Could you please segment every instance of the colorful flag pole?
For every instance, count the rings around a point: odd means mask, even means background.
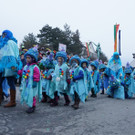
[[[121,30],[119,30],[119,54],[121,57]]]
[[[114,52],[117,52],[117,35],[119,27],[119,24],[115,24],[117,25],[114,25]]]

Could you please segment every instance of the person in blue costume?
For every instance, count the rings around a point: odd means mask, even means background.
[[[100,90],[102,91],[101,94],[104,94],[104,88],[105,90],[104,86],[106,82],[105,81],[104,70],[105,72],[106,67],[102,62],[99,66],[99,80]]]
[[[52,74],[54,71],[55,65],[54,67],[53,58],[53,53],[50,53],[48,58],[44,61],[40,61],[43,62],[44,71],[41,73],[42,79],[42,97],[43,95],[41,102],[43,103],[47,102],[48,99],[54,99],[54,90],[53,92],[54,83],[50,80],[52,80]],[[50,100],[49,102],[50,104],[52,100]]]
[[[106,70],[105,68],[103,79],[104,77],[104,90],[106,91],[109,85],[109,77],[111,76],[110,73],[110,69],[106,67]]]
[[[91,93],[91,97],[95,98],[96,96],[97,98],[97,94],[100,90],[99,85],[99,77],[98,66],[99,64],[97,60],[96,60],[92,62],[91,65],[91,70],[92,68],[91,75],[93,80],[94,86],[94,87],[91,91],[92,95]]]
[[[68,81],[69,71],[68,67],[66,63],[67,59],[67,55],[66,52],[62,51],[60,51],[56,53],[56,57],[55,58],[57,61],[57,65],[55,66],[55,70],[54,72],[52,81],[55,82],[54,93],[54,99],[52,103],[51,102],[50,106],[57,106],[58,104],[58,98],[60,94],[63,95],[64,95],[65,102],[64,106],[68,106],[70,104],[70,100],[68,96],[69,92],[68,87]]]
[[[131,83],[132,93],[135,94],[135,69],[134,69],[131,75],[132,79],[131,77]]]
[[[21,60],[23,68],[26,64],[26,60],[24,56],[25,52],[23,50],[20,55]],[[19,75],[18,79],[19,77],[19,85],[21,85],[22,76],[21,78]]]
[[[121,60],[118,52],[114,52],[113,55],[109,61],[107,66],[110,70],[110,74],[114,76],[115,78],[119,79],[121,75],[122,76],[123,76],[123,72]]]
[[[87,60],[85,59],[81,59],[81,67],[83,68],[84,72],[85,88],[86,86],[87,92],[87,96],[93,87],[94,89],[94,84],[92,79],[91,74],[88,68],[89,64]],[[86,98],[87,101],[88,97],[88,95]]]
[[[80,99],[84,104],[85,102],[86,96],[88,95],[88,91],[86,87],[84,76],[84,71],[81,67],[81,61],[78,55],[73,56],[70,60],[71,70],[70,76],[71,80],[70,89],[70,94],[73,100],[74,100],[74,104],[71,106],[75,109],[78,109],[79,107]]]
[[[125,75],[124,78],[124,82],[123,86],[124,84],[125,98],[132,98],[133,94],[132,89],[132,83],[131,85],[132,81],[132,74],[131,76],[132,72],[132,69],[130,65],[129,64],[128,62],[125,68],[125,73],[124,71]]]
[[[108,68],[110,73],[108,74],[112,75],[110,77],[110,81],[109,86],[107,90],[107,93],[109,96],[110,97],[122,99],[125,99],[124,87],[122,85],[123,79],[124,81],[123,72],[121,60],[119,56],[119,53],[118,52],[114,52],[113,56],[111,58],[108,63],[107,68]]]
[[[0,69],[2,72],[0,74],[0,104],[1,104],[2,93],[3,91],[2,87],[2,83],[5,79],[6,77],[9,86],[10,88],[10,102],[3,106],[6,107],[12,107],[16,106],[16,94],[15,79],[17,75],[17,71],[22,68],[22,64],[19,56],[19,50],[17,44],[17,40],[13,37],[13,33],[12,32],[8,30],[4,30],[2,33],[2,35],[0,39],[0,66],[2,69],[2,70]]]
[[[25,57],[27,64],[23,69],[23,70],[18,72],[19,75],[22,75],[22,80],[20,89],[21,93],[21,102],[23,105],[24,101],[28,106],[29,108],[25,111],[28,113],[33,113],[35,111],[36,105],[36,97],[38,96],[39,103],[41,101],[42,97],[42,90],[41,77],[39,68],[36,63],[37,63],[38,59],[38,54],[39,54],[36,45],[35,47],[28,50],[26,54],[25,52]]]
[[[124,88],[121,84],[122,82],[118,79],[116,79],[112,74],[109,80],[109,85],[106,93],[108,93],[106,94],[110,96],[109,97],[120,99],[123,99],[124,101],[125,97]]]

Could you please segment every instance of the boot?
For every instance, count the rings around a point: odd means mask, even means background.
[[[26,113],[31,114],[29,113],[34,113],[35,112],[35,108],[37,107],[34,106],[27,109],[29,110],[26,110]]]
[[[46,92],[44,92],[42,93],[43,97],[41,101],[42,103],[46,103],[47,101],[47,97]]]
[[[94,97],[94,89],[92,87],[91,93],[91,97]]]
[[[93,98],[96,98],[97,96],[97,94],[95,94],[94,93]]]
[[[90,96],[94,98],[97,97],[97,94],[95,94],[94,89],[94,87],[91,91],[92,95]]]
[[[80,100],[78,95],[75,91],[75,101],[74,108],[75,110],[80,108],[79,107]]]
[[[0,106],[2,101],[3,92],[2,88],[0,88]]]
[[[70,102],[69,98],[67,94],[64,94],[65,102],[64,106],[69,106]]]
[[[58,106],[58,97],[55,93],[55,97],[53,101],[50,105],[51,107]]]
[[[49,105],[52,107],[58,106],[58,101],[57,101],[54,99],[52,103]]]
[[[7,104],[3,106],[5,107],[15,107],[16,105],[16,90],[11,90],[10,88],[10,102]]]
[[[70,106],[74,108],[75,104],[75,103],[72,105]]]
[[[128,98],[128,94],[126,90],[125,92],[125,98],[127,99]]]
[[[101,94],[104,94],[104,89],[103,89]]]
[[[108,95],[108,98],[112,98],[112,96],[110,95]]]
[[[51,99],[46,103],[53,103],[53,99]]]
[[[80,109],[79,108],[80,99],[78,98],[74,106],[75,111],[76,109]]]

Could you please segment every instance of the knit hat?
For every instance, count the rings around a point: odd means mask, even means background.
[[[26,56],[30,55],[32,57],[37,61],[38,61],[38,54],[39,56],[38,50],[36,45],[35,47],[30,49],[26,52],[24,56],[25,56],[26,59]]]
[[[53,60],[53,55],[55,55],[51,52],[49,56],[44,60],[45,59],[41,60],[41,62],[45,68],[50,69],[54,69],[55,68]]]
[[[12,32],[8,30],[4,30],[2,33],[2,35],[4,35],[6,39],[11,40],[12,40],[17,43],[17,40],[13,37],[13,33]]]
[[[99,70],[102,69],[106,69],[106,66],[104,64],[100,64],[99,66]]]
[[[102,62],[102,61],[101,59],[99,66],[99,70],[104,69],[106,69],[106,67]]]
[[[98,60],[96,60],[92,62],[91,65],[92,66],[93,66],[97,69],[99,64]]]
[[[71,66],[73,60],[76,60],[80,63],[78,65],[82,64],[81,63],[80,57],[78,55],[74,55],[70,60],[69,62]]]
[[[125,69],[125,74],[129,73],[130,75],[132,73],[132,69],[129,63],[127,62]]]
[[[86,64],[88,68],[88,64],[89,66],[88,60],[84,59],[81,59],[81,67],[83,63],[87,63]]]
[[[67,60],[67,53],[63,51],[60,51],[56,53],[56,57],[55,58],[57,61],[58,57],[62,57],[64,60],[65,63]]]

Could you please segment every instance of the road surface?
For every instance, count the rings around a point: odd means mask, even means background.
[[[100,95],[100,93],[96,99],[94,99],[89,97],[88,101],[84,104],[80,103],[80,107],[78,110],[74,110],[71,106],[67,107],[63,106],[64,102],[63,96],[60,100],[58,107],[50,107],[49,104],[38,103],[37,106],[35,113],[31,114],[28,114],[24,111],[28,108],[25,104],[23,107],[20,103],[20,94],[18,89],[17,100],[17,106],[13,108],[4,108],[0,105],[0,135],[135,135],[135,98],[133,99],[124,100],[120,100],[109,98],[105,95]],[[3,105],[5,104],[4,102]]]

